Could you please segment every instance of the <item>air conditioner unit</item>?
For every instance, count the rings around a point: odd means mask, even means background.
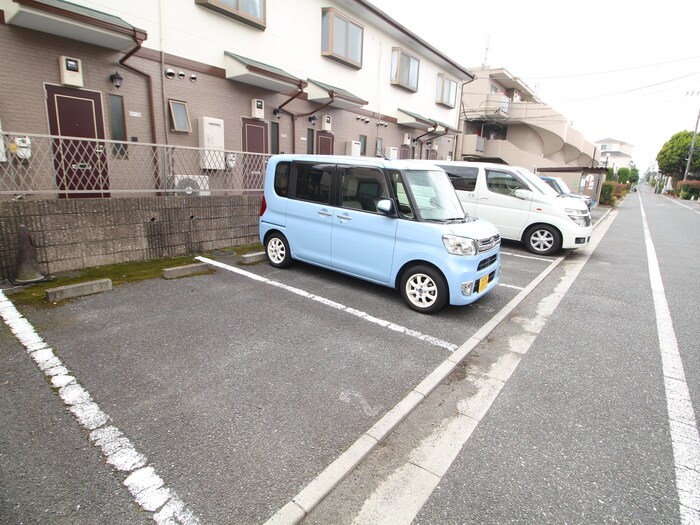
[[[321,130],[324,131],[328,131],[328,132],[332,131],[332,115],[323,115],[322,117]]]
[[[396,147],[385,147],[384,150],[384,157],[390,160],[394,160],[398,159],[398,148]]]
[[[265,115],[264,100],[260,99],[251,99],[251,117],[255,119],[264,119]]]
[[[209,196],[212,194],[209,190],[209,177],[204,175],[172,175],[167,178],[167,189],[176,195],[181,196]]]
[[[405,145],[411,145],[412,138],[411,133],[406,133],[404,134],[403,143]]]
[[[346,141],[346,155],[355,156],[361,156],[361,142],[357,141]]]

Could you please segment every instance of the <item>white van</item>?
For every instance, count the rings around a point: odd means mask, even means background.
[[[562,249],[572,249],[582,247],[589,243],[592,232],[592,224],[590,211],[583,200],[559,194],[531,171],[524,168],[500,164],[462,161],[432,161],[447,172],[456,190],[465,212],[469,215],[486,219],[495,225],[503,238],[523,242],[530,252],[540,255],[551,255]]]
[[[306,155],[275,155],[269,159],[266,169],[259,223],[260,235],[269,263],[276,268],[285,268],[295,259],[400,290],[407,305],[418,312],[433,313],[447,304],[464,305],[476,301],[498,285],[500,270],[500,237],[495,226],[484,220],[466,217],[455,191],[446,174],[433,164],[390,161],[379,158]]]

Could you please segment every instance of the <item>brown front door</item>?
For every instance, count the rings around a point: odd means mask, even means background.
[[[402,145],[400,146],[399,155],[399,159],[410,159],[412,158],[412,154],[411,147],[407,145]]]
[[[334,137],[331,133],[327,132],[320,131],[316,133],[316,150],[317,154],[326,155],[332,155],[334,147]]]
[[[107,158],[104,143],[93,140],[79,140],[79,138],[105,140],[101,93],[58,86],[46,85],[47,105],[50,135],[72,138],[53,139],[52,144],[56,183],[59,190],[59,197],[110,197]]]
[[[246,118],[242,118],[243,132],[242,134],[243,140],[242,148],[244,152],[263,154],[268,154],[268,123],[263,121]],[[263,181],[263,166],[262,157],[258,155],[244,155],[243,170],[243,185],[244,189],[262,189]]]

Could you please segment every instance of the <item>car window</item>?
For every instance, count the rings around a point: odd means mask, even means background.
[[[375,168],[363,167],[347,167],[339,169],[341,175],[342,201],[341,205],[344,207],[359,209],[366,211],[377,212],[377,201],[388,198],[388,194],[387,187],[383,172]]]
[[[310,201],[325,204],[330,204],[332,174],[334,170],[334,166],[324,165],[317,165],[301,163],[295,163],[297,171],[296,184],[296,198],[302,200]]]
[[[390,182],[397,197],[398,205],[398,211],[399,217],[406,219],[415,219],[415,214],[406,190],[405,186],[401,177],[400,172],[391,170],[389,173]]]
[[[512,196],[517,189],[527,189],[527,186],[512,174],[508,172],[497,170],[492,170],[486,169],[486,181],[488,189],[493,192],[502,194]]]
[[[274,189],[276,194],[280,196],[286,197],[288,194],[289,183],[290,169],[290,163],[286,162],[281,162],[276,166],[274,180]]]
[[[479,168],[475,167],[459,166],[445,165],[447,166],[439,166],[446,171],[455,189],[465,191],[473,191],[475,190],[478,173]]]

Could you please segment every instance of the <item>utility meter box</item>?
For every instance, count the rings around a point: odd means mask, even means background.
[[[81,60],[79,59],[66,56],[59,56],[60,79],[62,85],[77,87],[84,87],[82,65]]]

